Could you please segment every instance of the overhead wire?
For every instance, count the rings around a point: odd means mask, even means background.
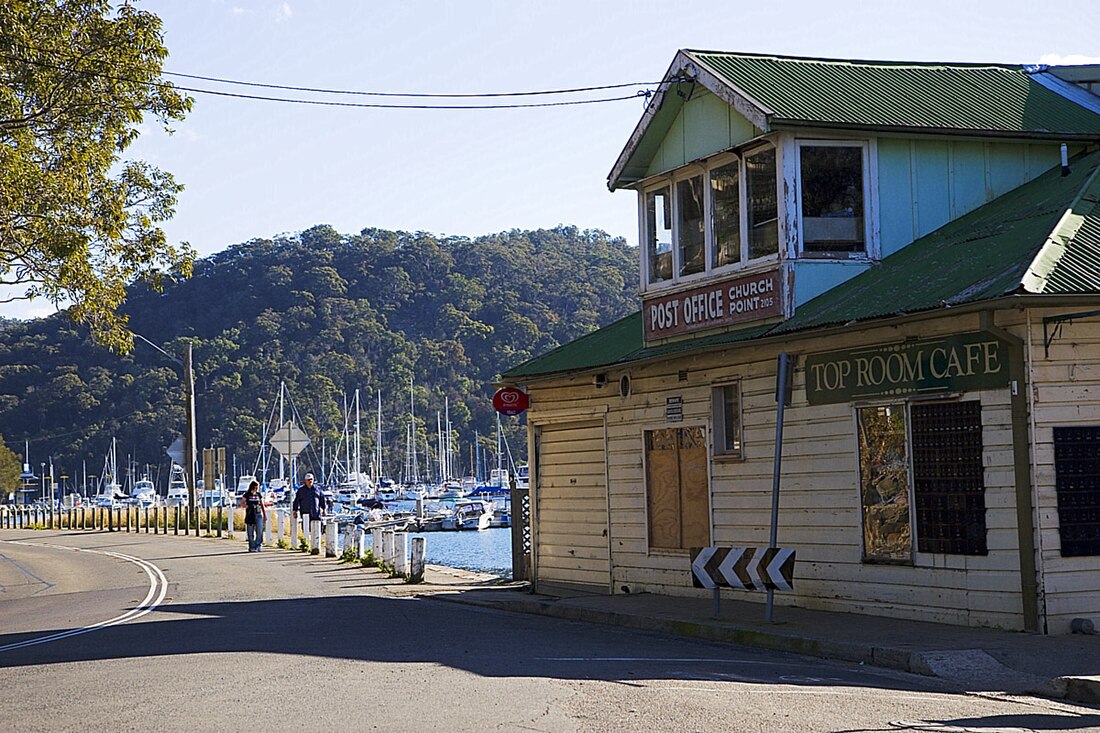
[[[315,106],[380,109],[457,110],[515,109],[571,106],[612,102],[652,97],[653,89],[641,89],[629,95],[589,99],[501,104],[406,104],[347,102],[249,94],[178,85],[166,82],[138,80],[101,72],[0,53],[0,59],[22,63],[114,81],[222,97]],[[648,83],[625,83],[553,90],[540,90],[513,92],[475,93],[409,93],[348,90],[270,84],[172,72],[161,74],[233,85],[323,94],[415,98],[454,99],[487,99],[568,94],[646,86]],[[660,85],[670,82],[655,82]]]

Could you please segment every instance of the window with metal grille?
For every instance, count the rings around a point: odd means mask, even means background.
[[[981,408],[978,401],[915,403],[911,405],[911,442],[917,545],[919,551],[951,554],[986,555],[987,551],[982,452]]]
[[[1054,432],[1056,487],[1062,557],[1100,555],[1100,426],[1082,426],[1078,427],[1055,427]]]

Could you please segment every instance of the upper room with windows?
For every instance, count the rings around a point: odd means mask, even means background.
[[[831,60],[687,50],[678,53],[608,177],[609,189],[631,188],[638,193],[643,300],[680,292],[693,294],[712,282],[741,284],[764,276],[782,302],[761,317],[790,317],[799,305],[853,277],[908,244],[1059,165],[1062,145],[1070,157],[1100,143],[1100,98],[1047,68],[989,64],[953,64]]]

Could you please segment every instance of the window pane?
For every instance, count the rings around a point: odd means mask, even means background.
[[[778,250],[778,221],[776,156],[774,147],[746,158],[746,178],[749,213],[749,260],[776,254]]]
[[[680,250],[680,275],[688,275],[705,271],[705,250],[703,188],[702,176],[697,176],[677,183],[678,208],[679,220],[678,242]]]
[[[672,279],[672,227],[670,190],[666,187],[646,193],[646,226],[648,273],[649,282],[653,283]]]
[[[907,453],[905,429],[904,406],[898,405],[861,408],[857,410],[860,484],[863,521],[864,560],[876,561],[907,561],[911,559],[911,540]]]
[[[710,186],[712,201],[712,237],[714,242],[713,267],[719,267],[739,262],[741,258],[739,177],[739,163],[735,162],[711,171],[710,178]]]
[[[865,250],[862,154],[862,148],[843,146],[801,146],[800,151],[802,191],[803,245],[804,251],[831,252],[859,252]]]
[[[741,455],[741,418],[739,400],[739,384],[731,384],[713,388],[713,423],[715,427],[715,453],[723,455]]]

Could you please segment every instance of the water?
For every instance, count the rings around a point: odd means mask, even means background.
[[[511,547],[511,528],[493,528],[480,531],[473,530],[461,531],[439,531],[423,533],[410,533],[410,537],[425,537],[425,555],[428,563],[489,573],[504,577],[511,577],[512,568]]]
[[[488,573],[510,578],[512,570],[511,528],[492,528],[487,530],[439,531],[420,533],[410,533],[410,537],[425,537],[425,558],[427,563]],[[395,508],[415,511],[415,502],[398,501],[386,503]]]

